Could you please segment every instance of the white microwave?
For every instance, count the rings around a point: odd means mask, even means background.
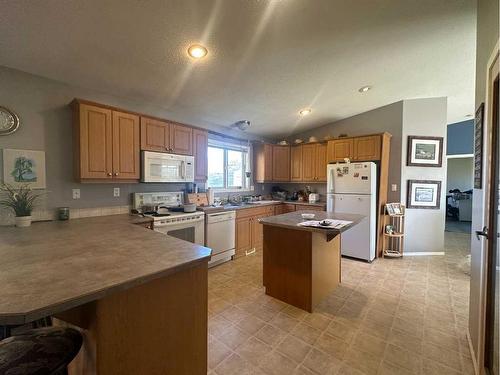
[[[194,182],[194,156],[189,156],[163,153],[146,151],[142,151],[142,171],[141,182],[156,182],[160,183],[169,182],[181,183],[186,182]]]

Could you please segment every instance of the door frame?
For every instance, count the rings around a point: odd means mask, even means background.
[[[489,181],[490,173],[492,141],[492,108],[493,94],[492,85],[498,73],[498,64],[500,60],[499,47],[500,49],[500,39],[492,52],[487,64],[485,96],[483,123],[483,181],[484,187],[480,192],[483,198],[482,227],[488,224],[489,220],[489,214],[491,181]],[[481,257],[479,309],[478,336],[478,352],[474,354],[474,348],[470,339],[470,334],[468,337],[474,366],[476,374],[482,375],[486,373],[484,365],[485,359],[485,343],[486,337],[485,330],[486,326],[487,304],[488,278],[488,261],[489,257],[488,250],[488,243],[481,239]],[[475,194],[480,191],[476,190]]]

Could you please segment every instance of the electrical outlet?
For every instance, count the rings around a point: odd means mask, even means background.
[[[113,196],[116,197],[120,197],[120,189],[119,187],[115,187],[113,190]]]
[[[397,184],[392,184],[391,186],[391,190],[392,192],[396,192],[397,190]]]
[[[72,198],[75,199],[80,199],[80,189],[72,189]]]

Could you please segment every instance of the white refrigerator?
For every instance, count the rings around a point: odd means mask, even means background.
[[[343,255],[364,260],[371,262],[375,258],[376,250],[376,223],[377,179],[376,175],[377,171],[375,163],[371,162],[362,162],[360,163],[345,163],[329,164],[327,168],[327,211],[337,213],[348,213],[364,215],[365,217],[361,222],[341,235],[341,253]]]

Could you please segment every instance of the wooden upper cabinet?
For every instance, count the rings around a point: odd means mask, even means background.
[[[321,143],[316,144],[315,153],[316,160],[315,161],[315,181],[326,182],[327,180],[327,144]]]
[[[112,113],[113,147],[113,179],[140,179],[140,124],[138,116],[131,114],[114,111]]]
[[[353,159],[353,147],[354,143],[352,138],[347,138],[345,139],[339,139],[333,140],[328,142],[327,151],[327,155],[328,157],[327,162],[331,162],[342,161],[346,158]]]
[[[303,146],[302,159],[302,168],[303,172],[302,179],[304,181],[311,181],[315,180],[315,169],[316,158],[315,153],[316,155],[316,144],[307,144]]]
[[[272,148],[272,181],[290,181],[290,146],[283,146],[273,145]]]
[[[193,155],[193,143],[192,139],[193,135],[193,128],[179,124],[171,124],[170,133],[170,152],[176,154],[189,155]]]
[[[259,183],[272,181],[273,177],[273,146],[269,144],[258,143],[254,145],[254,169],[255,181]]]
[[[166,152],[185,155],[193,155],[193,128],[179,124],[178,124],[146,117],[141,117],[141,150],[160,152]]]
[[[195,181],[203,182],[207,181],[208,175],[208,162],[207,158],[208,154],[208,133],[209,132],[197,129],[193,129],[193,152],[195,160],[194,159],[195,165],[194,164],[195,173],[194,177]]]
[[[353,160],[360,161],[367,161],[380,160],[381,154],[381,135],[373,135],[375,136],[358,137],[353,139],[354,143],[354,153]]]
[[[167,122],[154,119],[146,117],[141,117],[140,121],[141,143],[141,150],[153,151],[160,152],[168,152],[170,148],[170,124]]]
[[[302,181],[302,147],[304,146],[293,146],[295,147],[291,147],[290,154],[290,159],[291,169],[290,180],[293,181]]]
[[[140,127],[139,116],[125,112],[115,111],[108,108],[82,102],[75,100],[73,104],[74,114],[74,158],[75,178],[81,182],[101,182],[105,180],[113,181],[120,180],[128,182],[137,182],[140,177]]]
[[[74,151],[75,169],[74,171],[76,179],[112,179],[112,149],[113,145],[112,132],[112,111],[107,109],[89,105],[81,104],[76,104],[74,108]]]

